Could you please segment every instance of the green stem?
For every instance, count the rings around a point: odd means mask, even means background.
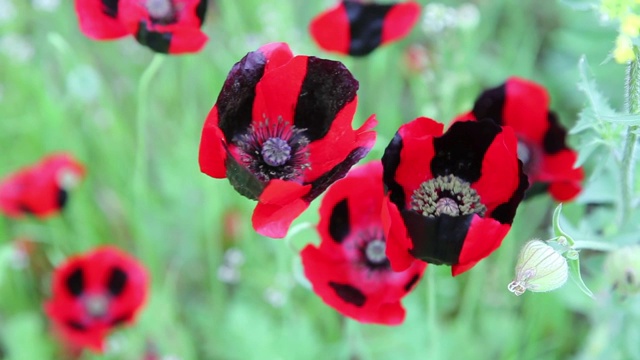
[[[619,247],[614,244],[596,241],[580,240],[576,240],[572,247],[577,250],[583,249],[590,250],[601,251],[606,252],[615,250]]]
[[[136,202],[139,202],[147,179],[147,129],[146,122],[148,118],[148,104],[149,86],[152,79],[158,71],[165,57],[163,54],[156,54],[149,65],[141,76],[137,92],[136,137],[135,165],[134,180],[134,191]]]
[[[633,189],[634,155],[638,137],[637,133],[639,129],[638,125],[628,126],[621,165],[621,199],[622,203],[620,220],[622,225],[626,223],[632,210],[634,194]],[[627,70],[626,83],[626,100],[629,114],[640,114],[640,52],[636,46],[634,46],[635,59],[629,63]]]
[[[431,271],[427,271],[427,281],[425,286],[427,294],[427,308],[428,326],[429,332],[427,338],[428,343],[430,343],[430,357],[434,359],[440,359],[439,343],[440,345],[438,326],[437,295],[436,290],[437,289],[436,282],[436,272],[432,268]]]

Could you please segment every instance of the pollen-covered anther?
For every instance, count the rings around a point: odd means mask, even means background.
[[[303,175],[305,170],[310,168],[308,147],[309,141],[304,135],[304,129],[299,129],[280,118],[276,121],[265,120],[257,125],[252,125],[247,133],[235,137],[233,143],[237,146],[239,158],[260,181],[266,182],[272,179],[279,179],[289,181],[298,181]]]
[[[375,239],[367,243],[365,251],[366,256],[368,261],[374,264],[381,264],[387,261],[387,258],[385,253],[386,247],[384,240]]]
[[[444,214],[451,216],[458,216],[472,214],[477,214],[482,217],[486,211],[486,206],[481,203],[480,197],[475,190],[471,188],[469,183],[453,175],[448,175],[437,177],[421,184],[419,188],[415,190],[412,196],[412,209],[427,217],[435,217]]]

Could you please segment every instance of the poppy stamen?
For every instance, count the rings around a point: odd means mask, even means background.
[[[447,175],[437,177],[421,184],[419,188],[415,190],[412,196],[412,209],[427,217],[435,217],[445,214],[451,216],[455,216],[466,215],[475,213],[483,217],[487,209],[485,205],[481,203],[480,195],[471,187],[469,183],[453,175]]]
[[[83,300],[84,306],[88,314],[95,318],[100,318],[106,315],[108,311],[109,305],[109,300],[107,296],[101,295],[90,295]]]
[[[234,138],[233,142],[238,148],[238,154],[240,159],[247,167],[260,181],[267,182],[272,179],[279,179],[289,181],[295,181],[302,178],[304,171],[310,167],[308,146],[309,141],[304,134],[305,129],[299,129],[280,118],[276,122],[266,119],[258,125],[252,125],[247,132]]]
[[[365,251],[365,255],[368,261],[373,264],[382,264],[388,261],[385,253],[386,245],[384,241],[379,239],[375,239],[370,241],[366,244]]]

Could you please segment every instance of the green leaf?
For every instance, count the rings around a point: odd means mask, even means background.
[[[605,116],[614,116],[618,115],[610,106],[606,97],[598,90],[595,82],[589,74],[589,66],[584,55],[579,62],[580,81],[578,83],[578,89],[586,95],[588,102],[588,106],[596,119],[601,119]]]
[[[602,142],[597,140],[588,143],[581,146],[578,154],[578,158],[575,163],[573,167],[578,167],[583,165],[591,156],[602,144]]]
[[[640,125],[640,114],[617,114],[619,115],[607,116],[601,116],[601,119],[608,122],[618,124],[629,126],[634,125]]]
[[[563,236],[567,239],[569,246],[573,246],[575,243],[574,239],[563,230],[559,224],[560,220],[561,211],[562,207],[562,203],[560,203],[556,208],[554,211],[552,220],[553,226],[554,236],[558,237]]]

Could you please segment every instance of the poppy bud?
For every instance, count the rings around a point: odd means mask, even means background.
[[[604,265],[605,272],[609,281],[611,282],[613,289],[623,295],[633,295],[640,292],[640,245],[634,245],[621,248],[612,252],[606,257]]]
[[[566,259],[543,241],[539,240],[530,240],[523,248],[520,253],[516,266],[516,277],[508,286],[509,291],[513,292],[515,295],[520,296],[527,290],[534,292],[546,292],[554,290],[562,286],[566,281],[568,277],[568,267]]]

